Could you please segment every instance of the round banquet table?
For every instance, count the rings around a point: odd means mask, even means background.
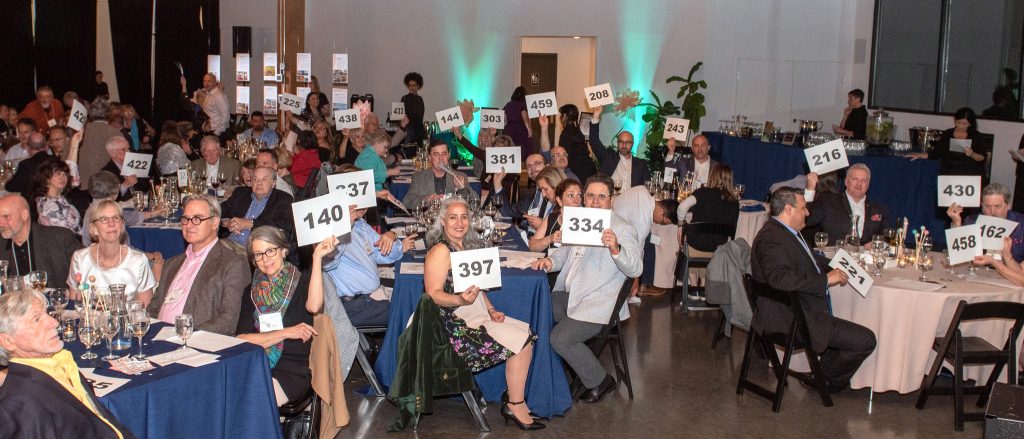
[[[769,217],[768,207],[765,203],[761,203],[753,200],[741,200],[741,208],[738,219],[736,231],[734,238],[738,239],[742,238],[746,241],[748,245],[752,245],[755,237],[760,230],[767,221]],[[756,210],[756,205],[764,206],[764,210]]]
[[[876,392],[895,391],[904,394],[918,390],[936,355],[932,348],[934,338],[945,335],[959,301],[964,300],[970,303],[997,301],[1024,302],[1024,288],[1016,287],[998,276],[993,270],[979,269],[976,276],[968,276],[966,280],[941,281],[945,274],[941,268],[929,272],[929,278],[945,285],[941,290],[930,292],[886,284],[896,279],[916,280],[921,272],[911,269],[886,268],[864,298],[849,286],[830,287],[834,316],[863,325],[874,332],[877,340],[876,350],[866,359],[850,381],[853,389],[871,388]],[[1010,320],[988,320],[960,324],[965,336],[980,336],[996,346],[1003,346],[1012,323]],[[992,366],[965,366],[965,378],[985,382],[992,370]],[[805,356],[799,354],[793,358],[801,370],[807,371]],[[1001,379],[1005,381],[1005,368]]]

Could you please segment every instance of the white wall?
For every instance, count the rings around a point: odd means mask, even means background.
[[[109,11],[109,0],[97,0],[97,17],[96,30],[97,34],[96,51],[96,70],[101,70],[104,74],[104,81],[107,83],[111,101],[119,101],[119,95],[116,72],[113,56],[112,38]]]
[[[221,78],[233,113],[235,106],[235,67],[235,58],[232,53],[232,26],[252,26],[252,50],[250,62],[250,110],[261,110],[264,84],[262,74],[263,52],[276,51],[277,25],[277,0],[230,0],[221,2],[220,15],[221,65]],[[189,84],[190,88],[195,89],[197,85]]]

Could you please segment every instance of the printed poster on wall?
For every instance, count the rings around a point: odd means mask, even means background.
[[[216,78],[219,83],[221,74],[221,60],[220,55],[208,55],[207,60],[207,73],[211,74]]]
[[[296,77],[297,82],[311,82],[311,53],[296,53],[297,58]]]
[[[344,110],[349,108],[348,101],[348,89],[344,88],[334,87],[332,90],[332,113],[335,111]]]
[[[277,53],[263,53],[263,77],[264,81],[277,82]]]
[[[348,54],[342,53],[334,53],[332,59],[332,84],[347,85],[349,82]]]
[[[302,107],[304,110],[305,106],[306,100],[312,89],[309,87],[298,86],[300,87],[296,87],[296,94],[302,102]]]
[[[278,107],[278,92],[276,86],[263,86],[263,111],[265,115],[276,115]]]
[[[246,53],[236,54],[236,82],[250,82],[250,54]]]
[[[235,114],[249,114],[250,110],[250,87],[246,86],[236,86],[236,103]]]

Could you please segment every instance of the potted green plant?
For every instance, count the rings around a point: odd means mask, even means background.
[[[681,105],[677,105],[673,102],[667,100],[663,102],[655,92],[649,91],[655,103],[638,103],[636,107],[646,107],[641,120],[649,124],[645,137],[647,145],[645,160],[650,171],[661,171],[664,167],[664,162],[667,148],[663,143],[663,135],[666,118],[670,116],[681,116],[689,121],[689,128],[691,132],[698,132],[700,127],[700,119],[706,115],[705,98],[701,90],[708,88],[705,80],[694,80],[693,76],[702,66],[702,62],[697,62],[691,69],[686,77],[672,76],[666,80],[667,85],[676,82],[681,83],[677,95],[677,99],[682,99]]]

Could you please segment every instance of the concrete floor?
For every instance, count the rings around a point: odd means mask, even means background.
[[[513,426],[505,427],[499,413],[499,404],[490,404],[484,413],[493,430],[488,434],[479,433],[469,413],[460,400],[442,400],[435,403],[435,413],[420,420],[419,431],[387,434],[385,428],[398,411],[387,400],[367,397],[350,391],[348,401],[352,421],[338,438],[415,437],[531,437],[715,438],[979,438],[983,436],[982,422],[969,422],[960,434],[953,429],[952,396],[931,397],[925,410],[914,409],[917,394],[900,395],[894,392],[874,394],[873,413],[867,414],[869,390],[845,391],[833,396],[834,407],[824,408],[818,395],[805,389],[791,378],[780,413],[771,412],[771,402],[747,392],[742,396],[735,393],[746,334],[736,329],[735,340],[724,339],[713,352],[710,348],[711,337],[718,319],[718,311],[685,312],[670,306],[668,295],[645,299],[642,305],[631,310],[633,316],[623,327],[636,399],[630,402],[624,385],[599,404],[576,404],[564,417],[546,421],[547,428],[536,432],[521,432]],[[772,384],[766,362],[755,361],[751,375]],[[366,385],[357,366],[345,386],[349,391]],[[601,361],[611,365],[611,353],[606,349]],[[968,397],[967,408],[973,410],[975,398]]]

